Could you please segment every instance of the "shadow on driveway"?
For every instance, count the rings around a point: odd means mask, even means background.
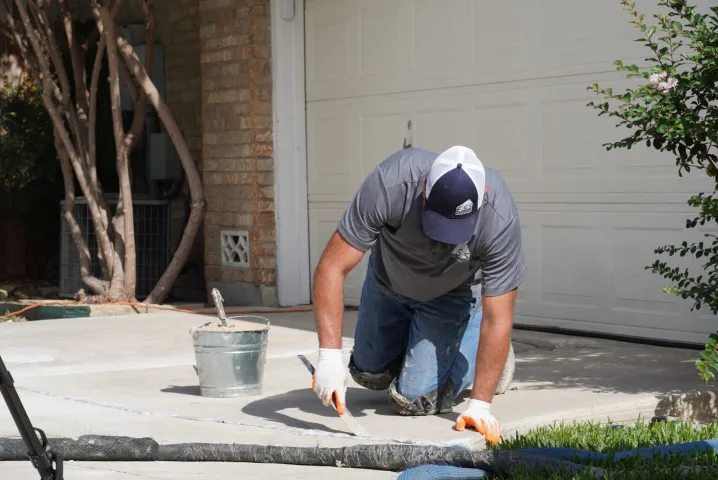
[[[296,410],[306,414],[315,415],[328,418],[337,418],[337,413],[330,407],[325,407],[310,388],[302,388],[253,401],[242,408],[242,412],[253,417],[268,421],[276,422],[289,427],[318,430],[333,433],[346,433],[346,431],[333,429],[324,424],[307,421],[296,418]],[[389,399],[385,391],[377,391],[355,387],[349,387],[347,391],[347,399],[352,415],[358,419],[372,415],[394,417],[399,416],[397,408]],[[192,385],[186,386],[178,386],[174,385],[160,390],[166,393],[200,396],[199,386]],[[457,413],[455,408],[455,412],[435,415],[434,416],[445,419],[450,422],[455,422]],[[457,397],[457,404],[469,397],[471,391],[467,389]],[[282,413],[288,410],[290,414]]]

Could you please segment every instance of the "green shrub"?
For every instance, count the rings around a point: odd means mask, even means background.
[[[50,199],[56,202],[58,182],[58,166],[53,141],[52,123],[43,103],[38,90],[32,83],[23,83],[17,86],[4,86],[0,94],[0,210],[17,214],[26,214]]]
[[[667,13],[653,15],[656,24],[650,25],[645,22],[645,15],[637,12],[634,3],[622,0],[622,5],[642,34],[637,40],[650,49],[653,55],[645,60],[650,63],[646,69],[616,61],[617,70],[627,72],[629,78],[643,79],[640,86],[619,94],[595,84],[587,88],[604,97],[604,102],[587,104],[603,114],[619,119],[617,126],[632,129],[632,134],[618,141],[605,144],[606,149],[627,148],[644,144],[657,150],[668,152],[675,156],[679,176],[692,171],[700,171],[714,180],[712,191],[698,193],[688,200],[688,205],[698,210],[697,216],[686,221],[687,228],[718,227],[718,50],[718,7],[711,7],[709,14],[702,14],[684,0],[660,1],[658,5],[665,8]],[[680,267],[673,267],[663,260],[657,260],[646,268],[672,282],[663,291],[693,301],[692,311],[705,307],[718,315],[718,236],[705,233],[705,241],[661,246],[655,249],[655,254],[681,257],[694,256],[702,265],[702,271],[696,274]],[[712,334],[696,364],[702,378],[707,382],[715,378],[713,371],[718,369],[718,335]]]

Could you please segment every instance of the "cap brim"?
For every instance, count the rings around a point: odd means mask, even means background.
[[[458,219],[449,219],[431,210],[424,210],[423,214],[422,223],[423,230],[426,235],[434,240],[447,244],[458,245],[466,243],[471,239],[474,234],[479,210],[466,217]]]

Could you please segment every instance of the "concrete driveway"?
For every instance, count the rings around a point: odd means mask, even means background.
[[[354,438],[333,410],[322,405],[310,389],[310,376],[296,356],[300,352],[316,363],[316,335],[311,313],[284,313],[264,315],[272,322],[262,396],[239,399],[217,399],[200,397],[189,328],[207,322],[209,317],[164,311],[156,314],[42,321],[0,325],[0,353],[11,372],[32,422],[51,436],[75,437],[87,434],[151,437],[161,443],[205,442],[305,446],[341,446],[398,441],[447,442],[473,440],[482,445],[481,436],[472,431],[458,433],[452,429],[456,415],[464,408],[463,401],[452,414],[423,417],[397,416],[385,393],[363,389],[352,383],[347,394],[349,408],[372,438]],[[542,424],[574,419],[625,420],[653,414],[659,395],[695,390],[701,386],[694,364],[697,352],[600,340],[516,331],[513,339],[518,363],[512,390],[494,399],[494,413],[502,423],[504,438]],[[68,462],[68,478],[136,479],[225,478],[241,473],[256,478],[361,478],[396,478],[396,473],[324,468],[247,464],[109,463]],[[37,478],[29,462],[0,463],[0,477],[20,480]],[[18,436],[9,413],[0,405],[0,436]],[[346,312],[344,352],[350,351],[356,312]]]

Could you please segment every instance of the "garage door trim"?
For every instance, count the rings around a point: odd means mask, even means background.
[[[275,211],[278,303],[283,306],[311,304],[310,285],[309,236],[307,176],[306,115],[305,93],[304,20],[304,0],[271,0],[273,108],[274,162],[275,183],[274,187]]]

